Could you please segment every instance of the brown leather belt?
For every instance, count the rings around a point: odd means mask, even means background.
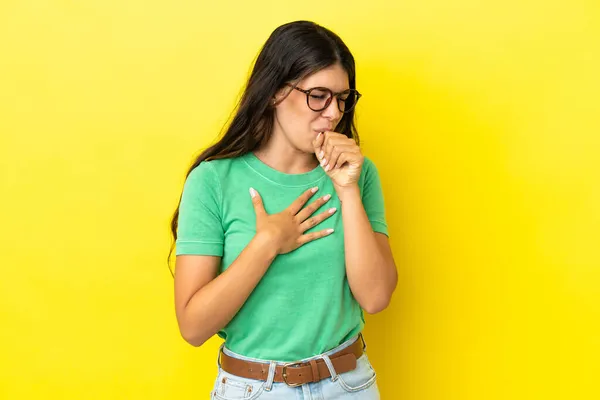
[[[308,383],[317,382],[332,376],[323,358],[307,362],[292,362],[284,364],[278,364],[275,369],[274,382],[280,383],[282,382],[293,387]],[[267,381],[268,377],[270,364],[254,362],[239,359],[229,356],[222,351],[220,353],[220,364],[222,369],[231,374],[244,378]],[[329,356],[335,370],[338,374],[351,371],[355,369],[357,364],[357,359],[363,354],[364,342],[362,335],[353,344]]]

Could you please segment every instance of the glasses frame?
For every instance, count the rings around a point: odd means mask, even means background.
[[[358,90],[354,89],[348,89],[341,92],[334,92],[330,89],[325,87],[315,87],[307,89],[302,89],[296,86],[291,84],[286,84],[296,90],[300,91],[306,95],[307,106],[313,111],[317,112],[321,112],[329,107],[334,97],[336,97],[339,111],[343,113],[348,113],[352,111],[355,107],[362,95]],[[310,106],[310,93],[314,90],[318,90],[326,92],[330,94],[329,98],[328,98],[324,107],[320,109],[315,109]],[[348,93],[352,91],[356,92],[356,100],[354,104],[350,109],[346,110],[342,110],[341,106],[340,101],[346,101],[340,99],[339,96]]]

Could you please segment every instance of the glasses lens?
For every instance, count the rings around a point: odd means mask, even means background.
[[[357,102],[358,98],[357,91],[352,89],[340,95],[340,102],[339,100],[340,111],[344,112],[348,112],[352,110],[355,106]]]
[[[327,107],[331,99],[332,93],[326,89],[322,88],[315,88],[309,91],[308,98],[308,104],[311,109],[315,111],[321,111]]]

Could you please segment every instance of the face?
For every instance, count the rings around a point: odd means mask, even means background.
[[[282,89],[276,96],[276,100],[281,102],[275,108],[275,118],[274,135],[281,135],[295,148],[301,151],[309,153],[313,152],[312,142],[319,132],[326,131],[334,131],[339,122],[344,114],[338,109],[338,103],[335,96],[326,109],[317,112],[308,107],[306,94],[287,86]],[[338,63],[319,71],[307,77],[296,85],[300,89],[306,90],[316,87],[325,87],[336,93],[349,89],[349,82],[347,73]]]

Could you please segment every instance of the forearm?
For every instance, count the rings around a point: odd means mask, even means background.
[[[341,209],[344,228],[344,236],[346,271],[350,287],[354,296],[364,310],[371,314],[383,310],[389,303],[397,281],[397,273],[393,261],[386,257],[376,240],[376,234],[372,229],[363,205],[358,186],[354,185],[350,188],[338,191],[341,203]]]
[[[184,311],[184,317],[187,340],[194,345],[199,346],[228,324],[241,308],[266,272],[276,256],[276,249],[272,246],[272,242],[268,237],[256,235],[233,263],[221,274],[207,284],[192,296]]]

